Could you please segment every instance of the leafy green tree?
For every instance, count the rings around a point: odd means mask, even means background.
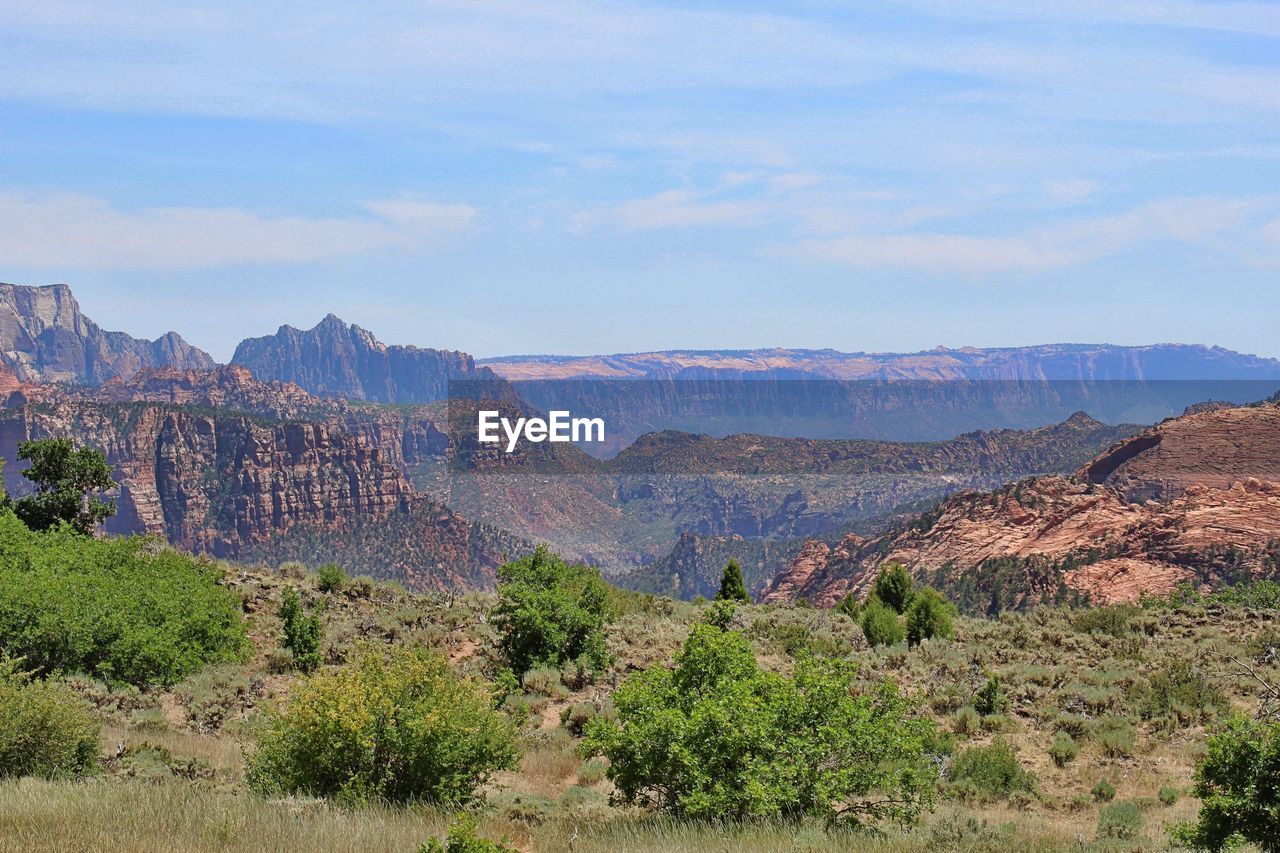
[[[216,563],[169,549],[146,537],[89,538],[65,526],[42,532],[32,531],[10,511],[0,509],[0,653],[23,657],[27,666],[41,674],[81,672],[109,681],[140,686],[170,686],[209,664],[240,662],[247,644],[242,605],[238,595],[224,585],[224,572]]]
[[[49,439],[24,441],[19,444],[18,459],[32,463],[22,474],[35,484],[35,493],[13,500],[13,508],[16,515],[33,530],[45,530],[64,522],[83,534],[90,535],[101,522],[116,512],[114,500],[100,498],[101,493],[116,487],[111,477],[112,471],[101,452],[90,447],[75,448],[70,439]]]
[[[623,801],[694,819],[734,820],[812,816],[835,822],[872,825],[881,821],[911,822],[932,801],[938,777],[927,753],[935,729],[892,684],[885,683],[868,693],[856,693],[854,666],[846,662],[802,658],[792,678],[761,670],[744,635],[704,623],[697,625],[677,656],[675,670],[656,665],[630,678],[614,693],[615,718],[597,717],[588,725],[584,751],[609,758],[608,774]]]
[[[925,587],[916,591],[906,614],[906,638],[909,644],[914,646],[925,640],[937,637],[950,638],[954,633],[951,619],[954,609],[941,593],[931,588]]]
[[[876,598],[871,598],[861,610],[861,626],[868,643],[873,647],[895,645],[903,641],[905,632],[901,622],[895,611]]]
[[[583,565],[570,565],[544,546],[539,546],[532,555],[503,566],[498,570],[499,601],[490,614],[499,635],[499,649],[509,666],[519,675],[533,668],[557,668],[570,661],[595,669],[603,668],[608,662],[604,628],[612,618],[608,588],[597,569]]]
[[[905,613],[911,603],[914,593],[914,580],[906,569],[899,563],[889,563],[880,569],[873,586],[872,595],[900,615]]]
[[[264,794],[299,793],[354,801],[427,802],[444,805],[465,804],[496,770],[513,768],[518,757],[514,724],[494,708],[490,686],[456,676],[440,656],[421,648],[399,647],[387,651],[370,649],[354,663],[305,678],[293,688],[282,707],[270,711],[257,751],[248,759],[247,778],[252,788]]]
[[[723,570],[720,587],[715,596],[715,600],[728,600],[751,604],[751,598],[747,591],[741,568],[736,559],[730,559]]]
[[[322,619],[318,613],[308,613],[304,610],[299,593],[294,587],[290,586],[284,592],[278,615],[283,623],[283,644],[292,654],[295,667],[302,672],[313,672],[321,662],[319,648],[323,631]]]
[[[1197,823],[1178,827],[1175,836],[1183,843],[1198,849],[1222,850],[1241,840],[1255,844],[1266,852],[1280,850],[1280,722],[1235,716],[1226,721],[1222,728],[1207,739],[1207,753],[1196,769],[1193,792],[1202,802]]]
[[[836,606],[835,610],[848,616],[852,619],[857,620],[861,610],[862,604],[855,593],[849,593],[844,596]]]

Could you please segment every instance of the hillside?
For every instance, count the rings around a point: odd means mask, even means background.
[[[1075,593],[1101,601],[1135,601],[1141,593],[1164,594],[1183,580],[1197,578],[1214,583],[1246,577],[1269,577],[1280,568],[1280,487],[1274,449],[1280,434],[1280,411],[1273,402],[1248,407],[1212,408],[1174,419],[1117,444],[1069,478],[1044,476],[1012,484],[992,492],[958,494],[904,526],[868,540],[853,535],[837,542],[807,542],[788,571],[775,580],[765,598],[774,601],[802,598],[829,606],[850,592],[862,594],[880,564],[893,560],[949,589],[962,589],[969,608],[981,608],[1012,595],[1018,604]]]

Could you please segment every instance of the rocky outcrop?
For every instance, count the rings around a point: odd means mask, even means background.
[[[263,385],[234,370],[205,375],[167,375],[174,387],[164,393],[165,378],[154,375],[107,388],[101,395],[132,398],[124,402],[99,399],[98,391],[27,387],[11,394],[9,407],[0,412],[0,452],[9,463],[3,472],[11,494],[29,488],[14,461],[19,441],[63,435],[103,451],[119,485],[118,514],[105,525],[109,533],[152,533],[193,552],[244,558],[272,552],[275,541],[314,542],[327,539],[344,543],[341,557],[348,570],[435,586],[458,580],[484,585],[518,540],[468,520],[412,488],[405,470],[428,454],[443,454],[446,441],[430,421],[410,421],[391,411],[362,416],[341,412],[327,420],[273,420],[241,411],[205,408],[210,399],[263,401],[263,395],[274,389],[283,400],[309,406],[305,393],[289,386]],[[397,569],[383,559],[392,544],[414,561]],[[167,394],[174,402],[154,402],[145,398]],[[317,557],[297,552],[308,563]]]
[[[1189,414],[1163,422],[1152,429],[1121,442],[1082,469],[1078,474],[1092,482],[1112,486],[1130,500],[1162,500],[1177,496],[1196,485],[1224,488],[1249,477],[1280,482],[1280,403],[1263,403],[1253,406],[1239,407],[1199,406]]]
[[[422,403],[447,399],[449,380],[472,379],[497,379],[488,369],[477,369],[472,357],[462,352],[383,344],[370,332],[330,314],[315,327],[304,331],[285,325],[273,336],[245,339],[237,348],[231,363],[245,368],[260,380],[291,382],[317,396],[393,403]]]
[[[952,497],[918,518],[870,541],[832,546],[820,541],[807,544],[789,570],[777,578],[764,598],[775,601],[803,598],[829,606],[848,593],[864,594],[881,564],[900,561],[922,579],[989,592],[1019,573],[1013,593],[1022,603],[1040,600],[1065,588],[1099,601],[1135,600],[1141,593],[1162,594],[1191,577],[1206,583],[1276,572],[1280,550],[1280,406],[1265,403],[1247,407],[1207,408],[1167,422],[1120,443],[1080,469],[1080,477],[1034,477],[988,493],[969,492]]]
[[[246,368],[236,366],[226,366],[211,370],[144,369],[127,379],[114,379],[97,388],[85,393],[86,397],[104,402],[148,402],[227,409],[279,420],[338,416],[349,411],[344,401],[323,400],[308,393],[293,383],[257,381]]]
[[[213,359],[172,331],[154,341],[136,339],[122,332],[106,331],[82,314],[68,286],[61,284],[39,287],[0,283],[0,359],[23,382],[63,382],[96,385],[118,378],[128,378],[144,368],[207,369],[215,366]]]

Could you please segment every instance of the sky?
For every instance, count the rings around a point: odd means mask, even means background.
[[[920,0],[737,2],[322,2],[0,0],[0,282],[71,284],[84,311],[101,325],[152,338],[172,328],[225,361],[239,340],[289,324],[308,329],[331,311],[387,341],[464,350],[479,356],[781,346],[873,352],[1054,342],[1203,343],[1280,357],[1280,2],[1139,2],[1135,0]]]

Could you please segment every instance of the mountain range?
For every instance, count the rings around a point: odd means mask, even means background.
[[[368,331],[329,315],[309,331],[283,325],[275,335],[245,340],[225,367],[172,332],[153,342],[102,329],[82,314],[67,286],[0,286],[0,448],[11,493],[27,486],[14,459],[19,441],[62,434],[103,450],[115,470],[120,511],[109,531],[154,533],[185,549],[240,559],[327,561],[422,588],[487,585],[498,565],[539,541],[601,566],[623,585],[686,597],[713,592],[725,559],[743,561],[749,585],[771,600],[802,598],[826,605],[861,591],[884,558],[898,559],[973,610],[1072,596],[1122,600],[1193,578],[1216,582],[1236,572],[1267,573],[1276,566],[1272,516],[1280,517],[1280,407],[1237,405],[1280,388],[1280,362],[1212,347],[1076,345],[873,354],[813,350],[687,351],[592,357],[525,356],[477,361],[461,352],[384,344]],[[521,415],[559,407],[606,417],[614,443],[606,449],[545,445],[510,456],[477,445],[467,429],[481,397]]]

